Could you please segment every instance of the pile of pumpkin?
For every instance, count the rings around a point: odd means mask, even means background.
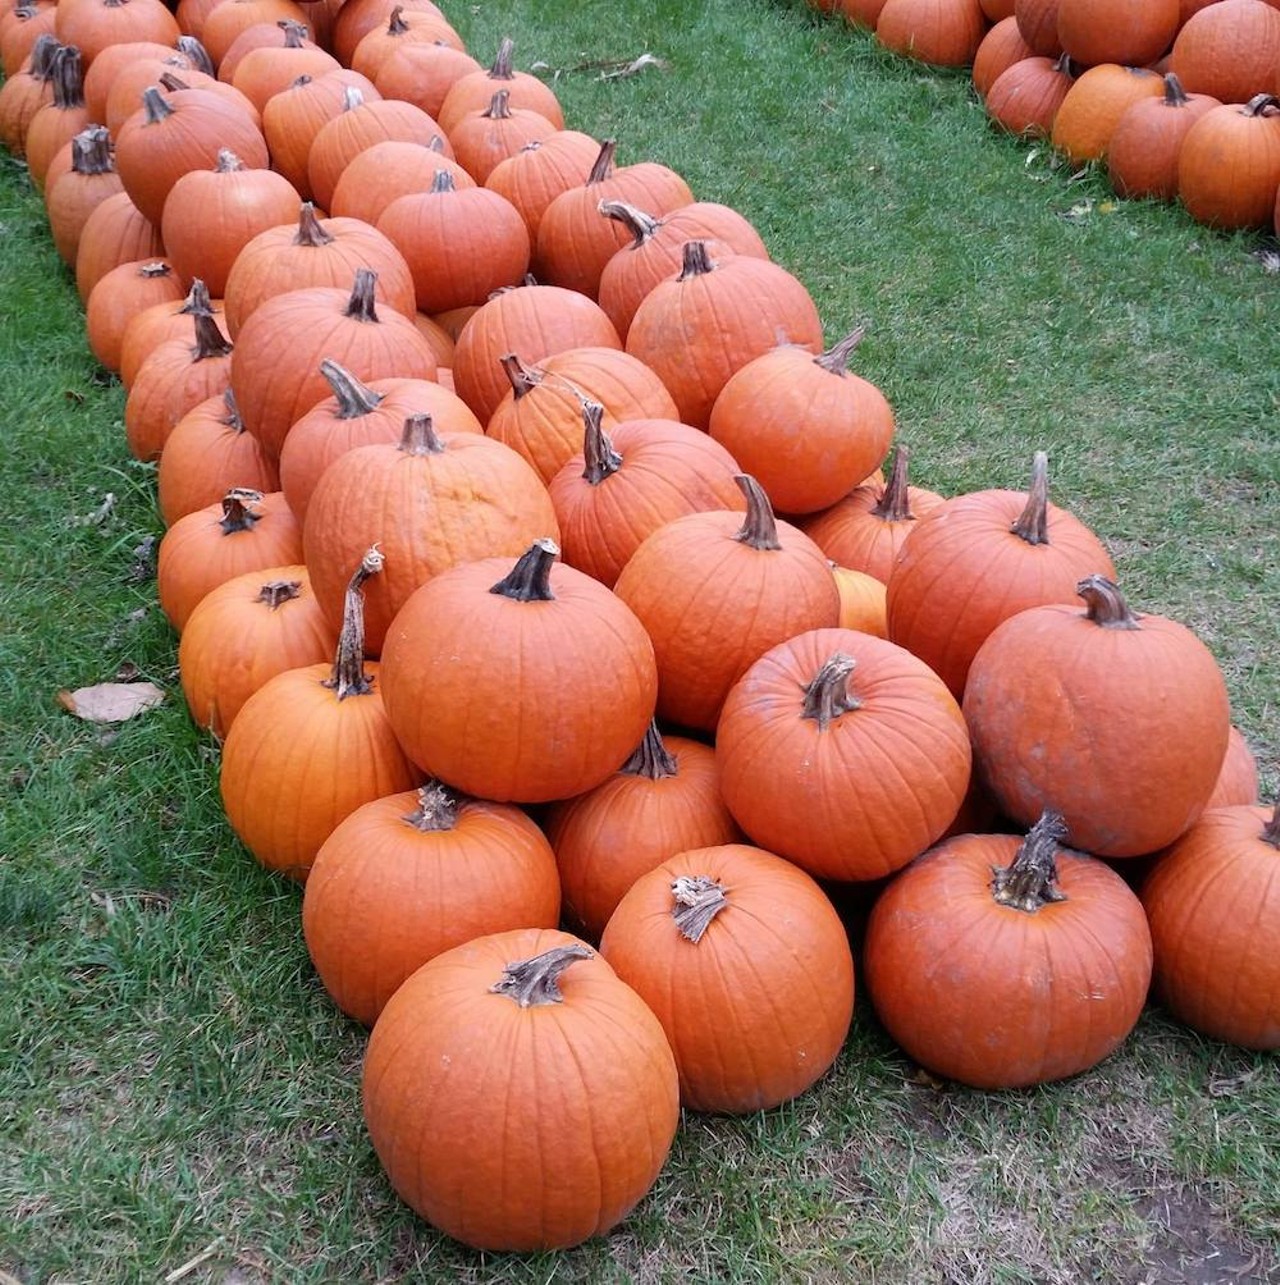
[[[1115,1049],[1136,1023],[1154,970],[1167,1006],[1198,1029],[1257,1048],[1277,1044],[1280,816],[1255,805],[1259,778],[1212,655],[1179,623],[1130,611],[1099,538],[1048,498],[1047,459],[1037,454],[1026,491],[993,489],[946,499],[909,485],[902,445],[881,475],[895,420],[884,395],[849,369],[860,330],[825,352],[815,304],[738,212],[694,198],[681,176],[652,161],[617,167],[612,145],[566,129],[551,89],[512,66],[509,42],[485,71],[429,2],[181,0],[175,17],[157,0],[32,0],[3,15],[2,131],[43,189],[58,250],[75,269],[93,352],[125,382],[128,448],[159,466],[159,602],[178,631],[182,688],[194,719],[222,740],[221,789],[230,823],[258,861],[305,882],[302,929],[321,980],[343,1010],[372,1029],[363,1085],[373,1145],[402,1197],[450,1236],[493,1250],[567,1246],[615,1225],[650,1187],[670,1149],[680,1110],[754,1112],[801,1094],[832,1066],[853,1019],[854,965],[848,935],[820,881],[876,889],[861,965],[875,1011],[908,1054],[936,1073],[985,1088],[1027,1085],[1081,1072]],[[1103,861],[1159,852],[1141,898]],[[1027,834],[996,832],[997,813]]]
[[[1104,163],[1114,189],[1122,197],[1180,201],[1195,220],[1222,229],[1280,230],[1280,4],[1280,0],[811,0],[815,7],[872,30],[888,49],[938,65],[972,67],[974,85],[994,123],[1015,135],[1049,139],[1073,164]]]

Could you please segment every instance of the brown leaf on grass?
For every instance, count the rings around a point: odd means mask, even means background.
[[[64,708],[78,717],[92,722],[109,723],[125,721],[160,704],[164,698],[163,690],[149,682],[109,682],[70,691],[59,691],[57,699]]]

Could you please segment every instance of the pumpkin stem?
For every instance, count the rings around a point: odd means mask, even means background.
[[[263,494],[259,491],[249,488],[231,488],[224,497],[222,501],[223,516],[219,524],[225,536],[251,530],[262,515],[249,506],[263,501]]]
[[[359,418],[374,412],[384,399],[385,394],[376,392],[365,385],[351,372],[332,359],[324,358],[320,365],[320,371],[331,389],[337,403],[337,418],[341,420]]]
[[[490,987],[490,993],[502,994],[511,998],[522,1008],[526,1008],[564,1002],[558,983],[560,975],[576,960],[593,958],[594,953],[586,945],[575,943],[553,948],[534,957],[506,965],[501,979]]]
[[[503,88],[494,94],[489,106],[482,114],[484,119],[506,120],[512,118],[509,103],[510,91]]]
[[[801,718],[816,720],[820,731],[825,731],[834,720],[861,707],[861,702],[849,691],[848,682],[856,666],[856,659],[845,652],[835,652],[806,688]]]
[[[294,245],[318,248],[328,245],[335,240],[334,236],[324,229],[316,214],[314,203],[307,201],[300,205],[298,228],[292,241]]]
[[[1176,74],[1170,71],[1165,74],[1164,79],[1165,88],[1163,100],[1163,105],[1170,107],[1183,107],[1189,103],[1189,99],[1182,84]]]
[[[444,453],[445,447],[435,431],[432,417],[429,412],[410,414],[405,420],[398,448],[401,452],[416,457]]]
[[[31,50],[31,63],[29,73],[32,79],[44,82],[50,80],[55,62],[55,55],[62,46],[55,36],[47,32],[41,34],[34,43]]]
[[[406,823],[422,833],[449,831],[455,829],[460,800],[448,787],[438,780],[431,780],[418,789],[415,810],[402,818]]]
[[[345,593],[342,624],[331,677],[323,681],[325,686],[334,689],[339,702],[350,696],[368,694],[372,689],[372,679],[364,669],[364,582],[381,570],[386,559],[375,543],[365,554],[349,582]]]
[[[220,422],[237,434],[243,433],[245,428],[238,409],[238,405],[233,392],[229,386],[223,391],[224,414]]]
[[[149,125],[159,124],[175,113],[174,109],[166,100],[159,85],[152,85],[143,89],[141,98],[144,111],[144,124]],[[162,83],[171,78],[168,73],[161,77]]]
[[[608,477],[617,472],[622,463],[622,457],[614,448],[602,425],[604,408],[602,404],[586,399],[583,403],[585,469],[582,476],[591,486],[599,485]]]
[[[205,282],[199,278],[194,278],[190,289],[181,307],[178,311],[181,315],[206,313],[213,316],[212,302]]]
[[[227,148],[220,148],[216,158],[215,172],[222,173],[241,171],[245,169],[244,163],[234,152]]]
[[[1060,842],[1067,834],[1067,826],[1061,814],[1046,810],[1028,833],[1010,866],[993,869],[992,891],[996,903],[1028,913],[1035,913],[1045,904],[1067,900],[1066,896],[1057,885],[1056,853]]]
[[[166,70],[159,78],[159,86],[170,92],[189,89],[191,85],[174,73]]]
[[[654,781],[678,776],[678,761],[665,746],[655,718],[651,720],[642,740],[636,749],[619,770],[621,774],[642,776]]]
[[[115,168],[109,129],[100,125],[91,125],[72,138],[72,171],[84,175],[95,175],[113,172]]]
[[[255,601],[266,605],[270,610],[275,611],[286,602],[300,598],[301,582],[296,580],[275,580],[263,584]]]
[[[308,30],[306,26],[293,19],[279,19],[276,24],[284,33],[284,40],[283,47],[289,49],[300,49],[305,47],[308,36]]]
[[[1241,114],[1251,117],[1265,116],[1280,110],[1280,98],[1268,93],[1259,93],[1250,99],[1240,110]]]
[[[866,335],[866,324],[861,324],[826,351],[813,359],[815,364],[832,374],[844,376],[853,354]]]
[[[544,537],[535,540],[528,550],[521,556],[509,574],[490,588],[490,593],[499,594],[518,602],[541,601],[551,601],[555,599],[549,583],[550,570],[560,549],[554,540]]]
[[[678,876],[671,885],[674,903],[672,915],[678,929],[683,937],[694,944],[698,943],[714,918],[728,903],[723,886],[708,876]]]
[[[736,474],[734,480],[746,498],[747,504],[746,516],[743,525],[733,538],[761,551],[776,551],[782,548],[778,536],[775,516],[766,492],[754,477],[748,474]]]
[[[1033,459],[1033,472],[1026,505],[1020,516],[1011,526],[1011,531],[1030,545],[1049,544],[1047,527],[1048,517],[1048,467],[1047,452],[1037,450]]]
[[[363,92],[356,86],[346,86],[344,90],[342,111],[353,111],[364,103]]]
[[[1139,619],[1130,609],[1125,598],[1116,584],[1100,574],[1093,574],[1079,581],[1075,590],[1087,603],[1087,619],[1103,628],[1119,630],[1136,630],[1140,628]]]
[[[176,42],[176,50],[189,60],[191,68],[212,76],[217,74],[208,51],[199,39],[190,35],[181,35]]]
[[[353,288],[344,315],[356,321],[374,323],[379,321],[375,307],[375,290],[378,274],[371,269],[361,267],[356,270]]]
[[[436,169],[429,192],[433,194],[457,191],[453,173],[444,169]]]
[[[871,510],[872,515],[888,522],[915,520],[909,506],[909,448],[901,444],[896,446],[891,460],[889,477],[880,500]]]
[[[57,51],[51,73],[53,107],[62,110],[84,107],[82,55],[80,49],[73,45],[64,45]]]
[[[1260,837],[1265,842],[1280,850],[1280,801],[1278,801],[1273,812],[1272,816],[1264,828]]]
[[[682,256],[682,269],[677,279],[681,281],[716,270],[717,265],[711,258],[707,242],[699,240],[692,240],[684,244]]]
[[[632,249],[638,249],[656,234],[661,226],[661,221],[653,216],[624,201],[618,200],[602,200],[597,207],[601,214],[623,224],[633,237]]]
[[[443,154],[445,149],[445,141],[441,134],[437,133],[433,133],[426,144],[427,149],[436,153]]]
[[[510,80],[514,78],[513,64],[514,42],[511,37],[502,37],[494,61],[487,74],[490,79]]]
[[[526,367],[515,353],[507,353],[500,358],[500,363],[510,383],[517,401],[538,386],[543,381],[543,372],[537,367]]]
[[[591,168],[585,181],[586,186],[602,182],[611,175],[617,142],[614,138],[602,141],[599,153]]]
[[[192,358],[193,362],[226,356],[232,352],[233,344],[222,334],[211,311],[196,311],[194,315],[195,341]]]
[[[386,34],[392,36],[402,36],[410,30],[409,24],[403,18],[404,9],[402,5],[395,5],[390,14]]]

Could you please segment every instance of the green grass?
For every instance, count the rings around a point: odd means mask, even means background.
[[[384,1183],[360,1122],[358,1080],[364,1034],[335,1012],[312,973],[298,929],[298,890],[262,873],[231,836],[218,807],[216,749],[189,726],[175,681],[175,646],[136,551],[160,530],[150,469],[128,461],[119,388],[101,380],[83,342],[81,309],[19,166],[0,162],[0,406],[12,516],[0,553],[0,1267],[24,1281],[153,1281],[213,1246],[190,1280],[1074,1282],[1205,1279],[1213,1266],[1273,1279],[1280,1263],[1280,1093],[1273,1060],[1199,1039],[1151,1010],[1122,1051],[1088,1076],[1025,1094],[991,1095],[921,1082],[862,1005],[838,1068],[799,1102],[744,1120],[687,1117],[656,1189],[615,1235],[566,1254],[511,1259],[473,1254],[443,1240],[401,1207]],[[1262,761],[1268,798],[1279,785],[1280,335],[1275,324],[1276,280],[1255,256],[1257,238],[1213,235],[1170,208],[1113,202],[1103,182],[990,132],[963,76],[905,64],[793,2],[526,3],[453,7],[455,22],[482,58],[510,31],[520,64],[546,62],[573,126],[619,137],[621,160],[661,159],[683,172],[699,197],[735,204],[814,293],[832,339],[862,320],[870,327],[856,367],[890,396],[921,481],[940,490],[1023,485],[1034,448],[1050,451],[1055,496],[1100,531],[1140,609],[1172,613],[1196,627],[1224,666],[1237,719]],[[166,707],[108,732],[77,722],[56,707],[56,691],[108,678],[128,663],[170,692]],[[623,80],[572,67],[649,51],[667,64]]]

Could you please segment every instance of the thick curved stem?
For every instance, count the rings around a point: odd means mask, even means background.
[[[1076,591],[1087,603],[1087,619],[1100,627],[1115,630],[1136,630],[1140,628],[1139,619],[1130,609],[1125,598],[1116,584],[1100,574],[1093,574],[1077,582]]]
[[[384,557],[375,544],[367,551],[348,584],[344,600],[343,618],[331,678],[324,680],[324,685],[333,689],[339,702],[350,696],[368,694],[372,689],[372,682],[364,667],[364,600],[363,586],[370,577],[380,572],[384,564]]]
[[[816,721],[820,731],[825,731],[840,715],[860,709],[862,703],[849,690],[849,680],[856,666],[856,659],[844,652],[836,652],[824,664],[815,677],[805,689],[802,718]]]
[[[553,601],[555,596],[550,587],[549,579],[551,568],[560,551],[559,547],[553,540],[544,537],[536,540],[517,562],[509,574],[490,588],[490,592],[521,602],[542,601]]]
[[[1048,491],[1048,457],[1044,451],[1038,451],[1034,454],[1032,479],[1025,508],[1019,517],[1011,526],[1011,531],[1030,545],[1049,544],[1047,523]]]
[[[679,876],[671,885],[674,902],[672,915],[678,929],[685,939],[695,944],[699,942],[712,921],[728,903],[723,886],[708,876]]]
[[[365,385],[351,372],[333,360],[326,358],[320,363],[320,371],[331,389],[337,404],[336,417],[341,420],[359,418],[374,412],[385,398],[385,394],[376,392]]]
[[[778,538],[776,519],[765,489],[750,474],[736,474],[734,480],[746,498],[747,504],[746,516],[743,525],[733,538],[761,551],[777,551],[783,548]]]
[[[351,294],[344,315],[349,318],[366,323],[379,323],[375,305],[375,291],[378,275],[374,270],[365,267],[357,268]]]
[[[500,364],[512,387],[515,399],[519,400],[542,382],[543,372],[536,366],[525,366],[514,352],[500,356]]]
[[[166,100],[159,86],[154,85],[145,87],[142,93],[142,105],[144,112],[144,123],[149,126],[160,124],[170,116],[174,114],[174,109]],[[167,79],[168,73],[161,77],[162,84]]]
[[[386,34],[390,36],[402,36],[410,30],[410,26],[403,18],[404,9],[403,5],[396,5],[390,12]]]
[[[513,61],[514,49],[514,41],[509,37],[502,37],[495,58],[487,73],[490,79],[509,80],[514,79]]]
[[[490,993],[505,995],[512,999],[522,1008],[527,1008],[563,1002],[563,995],[559,988],[559,977],[574,961],[593,958],[594,954],[587,946],[577,943],[553,948],[534,957],[506,965],[501,979],[490,987]]]
[[[276,24],[284,34],[283,47],[289,49],[299,49],[304,48],[307,42],[307,26],[293,19],[279,19]]]
[[[212,312],[196,312],[194,316],[195,344],[193,351],[193,362],[226,356],[232,352],[234,346],[222,333],[217,324]]]
[[[291,244],[313,248],[318,248],[331,244],[336,238],[323,228],[316,214],[314,204],[309,201],[302,203],[299,214],[298,227]]]
[[[189,62],[192,69],[200,71],[211,76],[216,76],[216,70],[208,51],[199,39],[190,35],[182,35],[177,39],[176,48]]]
[[[677,776],[679,772],[677,760],[665,746],[655,718],[650,724],[639,746],[619,770],[621,774],[640,776],[656,781]]]
[[[450,831],[455,828],[460,804],[460,798],[439,780],[431,780],[418,789],[415,810],[403,818],[406,824],[423,833]]]
[[[909,449],[901,444],[895,447],[890,466],[889,477],[880,500],[871,510],[872,515],[888,522],[915,520],[909,505]]]
[[[402,435],[398,448],[401,452],[413,456],[423,456],[444,453],[445,447],[436,433],[431,415],[428,411],[407,416],[403,426]]]
[[[661,221],[653,216],[624,201],[618,200],[603,200],[598,203],[598,210],[601,214],[622,224],[633,237],[632,249],[638,249],[654,236],[661,226]]]
[[[618,471],[622,463],[622,457],[614,448],[602,426],[604,409],[601,404],[587,399],[583,404],[584,436],[584,457],[585,465],[582,477],[592,486],[598,485]]]
[[[275,580],[263,584],[255,601],[266,605],[270,610],[275,611],[286,602],[300,598],[301,582],[296,580]]]
[[[992,890],[994,898],[999,904],[1028,913],[1036,913],[1046,904],[1066,900],[1066,896],[1057,886],[1056,855],[1060,842],[1067,832],[1067,825],[1060,813],[1046,811],[1028,833],[1011,865],[993,870]]]
[[[585,182],[588,186],[600,183],[609,177],[613,170],[613,165],[617,144],[616,139],[607,139],[602,142],[599,152],[589,172]]]
[[[711,257],[707,242],[699,240],[693,240],[685,243],[682,253],[682,269],[677,279],[681,281],[714,271],[717,266]]]
[[[221,503],[223,516],[219,524],[225,536],[251,530],[262,515],[250,506],[263,502],[263,494],[259,491],[249,488],[232,488],[224,497]]]
[[[853,354],[866,335],[866,324],[861,324],[826,351],[813,359],[814,363],[830,373],[841,376],[845,374]]]

